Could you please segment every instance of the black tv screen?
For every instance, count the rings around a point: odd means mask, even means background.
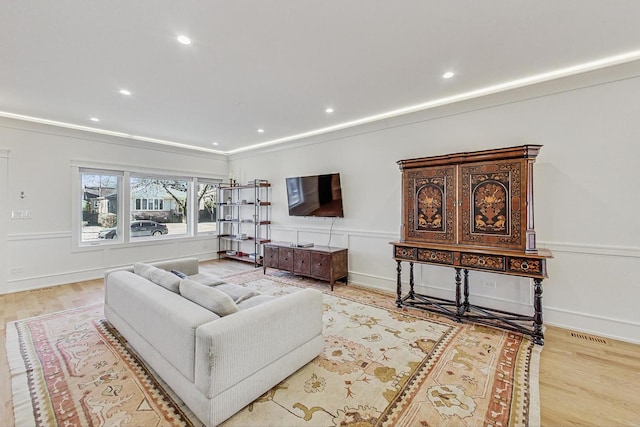
[[[286,178],[286,186],[287,192],[289,216],[295,216],[336,217],[344,217],[341,190],[340,173],[297,177]]]

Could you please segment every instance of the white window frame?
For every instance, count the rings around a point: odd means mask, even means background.
[[[97,241],[82,241],[82,225],[83,221],[82,214],[83,193],[82,182],[82,175],[87,174],[100,174],[118,176],[117,183],[118,204],[117,215],[118,220],[117,229],[118,238],[108,243],[114,243],[121,239],[122,235],[121,231],[123,214],[123,207],[120,202],[124,187],[123,181],[124,172],[115,170],[102,168],[91,168],[77,167],[72,169],[73,181],[76,185],[73,186],[72,197],[73,202],[72,217],[72,222],[75,226],[76,235],[73,237],[74,249],[85,247],[90,247],[103,244],[105,242]]]
[[[81,161],[71,161],[72,229],[72,252],[92,250],[103,250],[110,247],[125,247],[164,243],[168,240],[203,238],[215,233],[197,233],[197,208],[196,191],[198,182],[216,184],[223,181],[223,174],[215,175],[198,174],[188,173],[172,170],[145,169],[138,166],[109,164]],[[187,182],[187,206],[188,212],[186,233],[176,236],[167,235],[157,238],[143,238],[137,237],[132,241],[130,234],[130,229],[132,209],[130,177],[168,180],[167,179],[183,180]],[[103,240],[87,242],[82,242],[82,174],[87,172],[94,173],[100,173],[119,176],[118,189],[118,213],[117,238],[112,240]]]
[[[152,174],[148,173],[130,173],[128,181],[127,180],[129,191],[131,191],[131,178],[154,180],[168,180],[185,181],[187,185],[187,195],[186,202],[187,212],[191,211],[191,201],[193,190],[193,182],[196,178],[191,177],[179,176],[172,174],[166,174],[162,175],[155,173]],[[189,214],[186,217],[186,224],[185,233],[177,235],[175,238],[186,237],[193,237],[195,234],[192,229],[192,221]],[[134,238],[136,242],[142,240],[152,240],[169,239],[175,236],[164,235],[159,237],[150,238],[138,237]],[[129,208],[129,213],[127,217],[130,223],[132,221],[131,216],[132,215],[131,208],[131,199],[129,196],[129,200],[126,202]]]

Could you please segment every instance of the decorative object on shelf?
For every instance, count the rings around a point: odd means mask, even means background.
[[[547,277],[546,260],[553,257],[550,251],[536,248],[533,214],[533,166],[541,145],[525,145],[514,147],[404,160],[398,161],[402,174],[403,205],[402,210],[402,241],[393,242],[393,256],[397,263],[397,307],[412,306],[462,320],[469,320],[529,335],[536,344],[544,344],[542,304],[542,280]],[[527,316],[471,304],[469,300],[469,269],[532,278],[534,286],[534,315]],[[415,293],[413,268],[415,262],[453,267],[455,271],[455,301]],[[403,298],[401,278],[402,262],[409,262],[409,292]]]
[[[262,244],[270,242],[270,194],[271,186],[267,180],[252,180],[248,185],[240,185],[230,177],[230,184],[222,184],[217,187],[217,204],[220,211],[217,223],[219,249],[218,253],[220,258],[224,257],[251,263],[256,267],[262,265]]]
[[[303,276],[310,277],[330,282],[332,292],[336,280],[344,279],[346,285],[348,280],[348,250],[344,248],[311,245],[302,247],[294,243],[282,242],[272,242],[264,245],[265,256],[263,267],[263,273],[266,274],[266,268],[269,267],[287,271]]]

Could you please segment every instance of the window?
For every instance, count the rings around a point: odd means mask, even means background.
[[[170,236],[183,235],[187,234],[189,181],[182,179],[169,179],[162,177],[145,177],[131,176],[130,181],[130,190],[132,202],[131,215],[132,220],[147,220],[163,224],[167,227],[167,232]],[[148,229],[136,234],[132,233],[131,237],[160,236],[157,229]]]
[[[217,182],[200,180],[199,179],[197,187],[197,197],[196,204],[198,208],[197,217],[197,233],[212,233],[216,231],[216,217],[217,213],[216,198],[216,186]]]
[[[162,199],[144,199],[136,198],[135,201],[135,206],[131,209],[136,211],[143,210],[163,210],[164,202]]]
[[[107,229],[112,230],[115,237],[118,222],[119,191],[121,179],[121,175],[111,172],[106,172],[83,170],[81,174],[82,197],[81,242],[93,242],[98,241],[103,237],[101,231]]]
[[[127,171],[92,169],[78,165],[72,166],[76,184],[73,191],[74,208],[73,213],[74,223],[78,225],[74,232],[74,247],[78,248],[106,244],[135,242],[176,237],[192,237],[198,234],[208,235],[216,231],[216,187],[220,180],[174,176],[135,173]]]

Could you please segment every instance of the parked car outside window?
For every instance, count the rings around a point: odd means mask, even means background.
[[[160,236],[168,233],[168,229],[166,225],[158,222],[146,220],[142,220],[140,221],[133,221],[131,224],[131,237],[154,236]],[[115,239],[117,236],[116,231],[118,230],[115,228],[108,228],[102,229],[97,236],[102,239]]]

